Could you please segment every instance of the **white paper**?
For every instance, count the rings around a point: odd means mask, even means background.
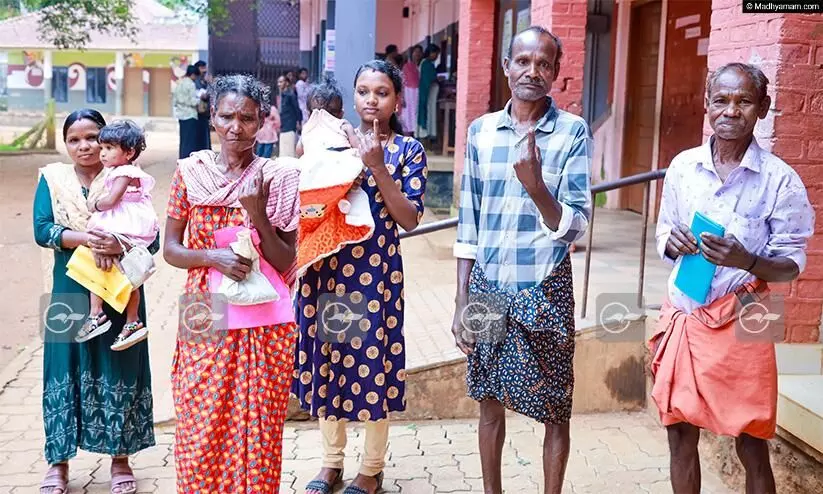
[[[698,40],[697,43],[697,56],[706,56],[708,52],[709,38],[705,37]]]
[[[700,23],[700,14],[695,14],[693,15],[681,17],[676,19],[675,24],[676,29],[694,24]]]
[[[685,30],[685,39],[698,38],[701,34],[701,30],[700,26],[694,26],[696,27],[692,27]]]
[[[518,11],[517,16],[516,32],[518,33],[524,30],[529,27],[530,21],[530,8],[526,8]]]

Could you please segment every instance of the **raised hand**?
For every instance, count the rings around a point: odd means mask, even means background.
[[[241,188],[239,200],[242,206],[247,212],[250,218],[263,218],[267,217],[266,208],[268,202],[268,198],[271,179],[268,180],[264,179],[263,168],[261,167],[256,177],[246,182]]]
[[[382,141],[386,136],[381,135],[379,129],[379,123],[376,118],[373,122],[373,132],[365,135],[360,138],[360,155],[364,165],[373,172],[385,167],[384,152]]]
[[[545,186],[542,177],[542,166],[540,155],[540,151],[537,146],[534,127],[528,131],[527,144],[527,149],[524,157],[523,157],[514,164],[514,168],[517,177],[527,192],[531,194],[536,191]]]

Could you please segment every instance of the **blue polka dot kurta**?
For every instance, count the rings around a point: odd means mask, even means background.
[[[296,315],[300,333],[297,345],[292,393],[300,400],[301,406],[315,417],[364,421],[385,419],[389,412],[405,410],[405,348],[403,328],[403,268],[397,224],[389,213],[373,176],[368,170],[362,188],[368,194],[375,227],[374,235],[364,242],[346,247],[336,254],[314,264],[299,280],[296,302]],[[422,216],[427,173],[425,150],[419,142],[409,137],[393,136],[385,149],[386,167],[406,197],[417,206],[419,220]],[[318,335],[318,307],[331,296],[344,297],[363,308],[362,318],[355,320],[341,337],[342,342]]]

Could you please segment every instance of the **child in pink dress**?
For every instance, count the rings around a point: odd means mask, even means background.
[[[145,138],[141,129],[132,121],[125,120],[114,122],[101,129],[98,139],[101,147],[100,160],[109,171],[105,181],[107,195],[87,204],[92,214],[88,226],[89,230],[100,230],[117,235],[128,245],[146,247],[154,241],[159,231],[159,222],[151,202],[150,192],[155,184],[155,179],[133,163],[145,148]],[[111,348],[116,351],[124,350],[147,338],[148,333],[143,322],[139,320],[138,311],[140,296],[139,289],[134,289],[126,306],[126,323]],[[75,340],[79,342],[87,341],[106,332],[111,326],[111,322],[107,319],[102,307],[103,299],[91,292],[89,317]]]

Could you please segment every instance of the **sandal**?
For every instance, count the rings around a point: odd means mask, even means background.
[[[321,494],[331,494],[337,486],[343,482],[343,469],[338,469],[337,475],[332,483],[319,479],[314,479],[307,484],[305,490],[306,492],[313,491],[319,492]]]
[[[128,463],[128,458],[124,459],[112,460],[111,469],[111,486],[110,490],[111,494],[135,494],[137,491],[137,483],[132,470]],[[131,483],[133,487],[129,489],[127,489],[122,485]]]
[[[148,337],[148,330],[144,327],[142,322],[136,321],[137,322],[126,323],[114,342],[111,346],[111,350],[116,351],[120,351],[125,350],[138,343],[144,340]]]
[[[382,487],[385,473],[381,472],[376,475],[372,477],[377,481],[377,485],[373,493],[369,493],[368,491],[361,487],[355,485],[349,484],[343,492],[343,494],[378,494],[384,491]]]
[[[75,337],[75,341],[78,343],[83,343],[107,332],[111,328],[112,324],[104,312],[102,311],[95,315],[89,315],[84,324]],[[101,319],[104,321],[101,323]]]
[[[68,494],[68,465],[64,463],[51,465],[46,475],[39,488],[41,494]]]

